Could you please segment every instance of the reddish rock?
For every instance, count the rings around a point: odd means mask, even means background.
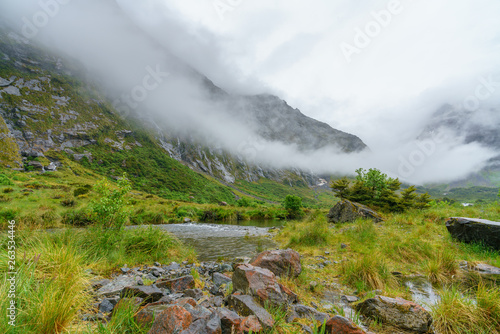
[[[392,298],[381,296],[375,296],[356,305],[356,309],[363,315],[370,318],[377,319],[382,322],[397,327],[419,333],[425,333],[430,330],[432,322],[432,317],[426,310],[416,303],[399,298]]]
[[[187,329],[191,325],[192,321],[192,316],[188,311],[181,307],[177,305],[171,305],[160,313],[155,319],[152,327],[148,334],[155,334],[178,333]]]
[[[253,316],[249,316],[247,317],[242,319],[238,330],[238,333],[258,333],[262,332],[263,329],[257,317]]]
[[[181,298],[172,302],[172,304],[174,304],[178,305],[183,306],[186,304],[188,304],[192,306],[193,307],[195,307],[197,304],[196,300],[190,297],[183,297],[185,298]]]
[[[193,276],[190,275],[182,277],[176,279],[164,280],[158,280],[155,285],[159,288],[165,288],[169,289],[172,293],[181,292],[188,289],[194,289],[195,287],[195,282]]]
[[[340,316],[336,316],[329,319],[326,323],[326,333],[329,334],[367,334],[357,326],[350,320],[346,318]]]
[[[292,249],[285,250],[271,250],[263,252],[254,257],[250,262],[253,266],[267,269],[274,273],[276,276],[283,277],[287,276],[291,278],[299,276],[301,272],[300,254]]]
[[[288,303],[294,304],[299,302],[299,300],[298,295],[293,292],[293,291],[289,289],[285,286],[279,283],[279,286],[283,294],[287,296],[286,297],[288,301]]]
[[[251,294],[253,296],[257,297],[263,302],[268,301],[274,305],[282,305],[287,302],[288,296],[283,293],[273,273],[267,269],[253,266],[249,264],[244,264],[237,267],[236,268],[232,278],[233,280],[233,289],[241,291]]]
[[[149,326],[158,315],[170,306],[171,305],[163,304],[148,304],[148,305],[139,311],[134,317],[135,320],[138,325],[142,327],[146,327]]]

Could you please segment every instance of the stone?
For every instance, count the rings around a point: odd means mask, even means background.
[[[265,251],[259,254],[250,261],[253,266],[258,267],[264,268],[269,270],[279,277],[287,277],[294,278],[299,276],[301,272],[301,267],[300,254],[292,249],[287,249],[285,250],[273,250]]]
[[[28,164],[28,166],[30,166],[34,168],[35,170],[39,170],[44,171],[44,167],[43,164],[37,161],[29,161]]]
[[[107,299],[103,299],[101,303],[99,305],[99,312],[104,313],[108,313],[112,312],[114,308],[118,302],[118,299],[114,298],[105,298]]]
[[[348,304],[353,303],[359,301],[359,298],[355,296],[350,296],[344,295],[342,296],[341,297],[341,301]]]
[[[373,298],[368,299],[360,303],[355,306],[356,310],[365,316],[373,319],[377,319],[382,322],[399,328],[420,333],[426,333],[431,329],[432,319],[431,315],[422,307],[416,303],[399,298],[391,298],[377,295]]]
[[[212,275],[212,277],[213,283],[218,287],[222,286],[223,285],[227,285],[230,283],[232,283],[232,279],[229,277],[223,274],[216,272]]]
[[[474,270],[482,276],[483,278],[494,281],[500,281],[500,268],[495,267],[487,264],[480,263],[476,265],[475,264]]]
[[[123,299],[123,297],[139,297],[144,299],[144,303],[153,303],[158,301],[164,296],[163,291],[156,287],[157,286],[151,285],[153,286],[136,286],[126,287],[121,291],[120,295]]]
[[[500,250],[500,222],[494,222],[489,220],[468,218],[458,217],[450,218],[446,223],[447,228],[452,237],[462,242],[469,243],[481,243],[496,250]]]
[[[91,283],[92,288],[94,291],[98,290],[104,286],[110,283],[112,281],[108,279],[101,279],[99,280],[92,280]]]
[[[179,333],[181,334],[222,334],[222,332],[220,320],[216,314],[213,314],[210,319],[200,319],[193,321],[189,328]]]
[[[287,301],[287,297],[283,294],[274,274],[267,269],[253,266],[249,264],[245,264],[237,267],[233,275],[233,290],[236,290],[251,294],[251,295],[259,298],[262,303],[268,301],[273,305],[284,305]]]
[[[326,321],[325,329],[326,329],[325,333],[332,334],[367,334],[362,329],[357,326],[350,320],[346,318],[339,316],[334,316]]]
[[[134,317],[134,319],[139,326],[144,327],[148,327],[154,320],[158,315],[168,308],[172,306],[171,305],[165,304],[160,304],[156,303],[154,304],[150,304],[140,310]]]
[[[247,317],[242,319],[239,328],[238,333],[259,333],[263,331],[263,328],[257,317],[253,316],[249,316]]]
[[[152,327],[148,334],[157,334],[174,333],[178,333],[187,329],[191,325],[192,321],[192,316],[187,310],[180,306],[176,305],[171,305],[161,312],[155,319]]]
[[[201,299],[204,295],[202,290],[200,289],[189,289],[184,291],[184,295],[187,297],[190,297],[197,301]]]
[[[280,283],[278,284],[282,292],[286,298],[288,302],[288,303],[292,304],[300,302],[299,301],[298,295],[289,289],[285,286]]]
[[[238,328],[239,328],[241,322],[241,318],[237,313],[226,308],[218,308],[216,311],[221,321],[221,324],[222,334],[232,334]]]
[[[194,277],[190,275],[189,275],[178,278],[167,280],[160,280],[156,281],[156,286],[160,288],[165,288],[169,289],[172,293],[178,292],[182,292],[185,290],[189,289],[193,289],[195,288],[195,284]]]
[[[293,322],[299,319],[306,319],[318,322],[322,324],[330,318],[328,314],[320,312],[313,308],[298,304],[300,305],[293,305],[290,307],[289,314],[287,318],[287,322]]]
[[[329,212],[327,216],[330,223],[339,223],[354,222],[357,218],[371,219],[376,222],[379,222],[383,220],[381,215],[376,212],[368,207],[364,205],[346,200],[342,200],[335,205]]]
[[[184,307],[187,303],[188,304],[193,307],[195,307],[197,304],[196,300],[190,297],[182,297],[184,298],[180,298],[173,301],[172,304],[176,304],[180,305]]]
[[[134,277],[124,276],[120,276],[102,287],[97,291],[97,295],[100,296],[111,296],[119,293],[126,287],[134,286],[137,285],[138,278]]]
[[[246,295],[231,295],[228,299],[229,305],[239,314],[243,316],[249,316],[253,315],[257,317],[257,318],[264,328],[270,328],[274,326],[274,321],[271,315],[262,307],[257,304],[254,300],[252,296]]]

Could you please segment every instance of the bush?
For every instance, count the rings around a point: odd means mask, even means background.
[[[14,192],[14,189],[9,187],[8,188],[4,188],[3,191],[3,193],[7,194],[10,193]]]
[[[0,174],[0,185],[4,185],[9,186],[13,185],[13,183],[6,175],[2,174]]]
[[[347,178],[340,179],[332,182],[330,186],[335,193],[337,197],[375,207],[383,211],[390,212],[403,212],[411,208],[424,209],[430,207],[430,197],[427,193],[420,195],[415,194],[416,189],[413,185],[406,189],[402,190],[400,196],[396,192],[401,188],[401,182],[397,179],[391,178],[381,172],[377,169],[370,169],[367,171],[361,168],[356,171],[357,175],[356,179],[352,185]]]
[[[61,201],[61,205],[65,207],[74,207],[76,205],[76,201],[73,199],[66,199]]]
[[[80,209],[82,210],[69,210],[67,211],[63,214],[61,222],[68,225],[79,227],[88,226],[94,223],[94,221],[93,221],[90,213],[84,209]]]
[[[283,203],[283,207],[288,211],[288,214],[290,218],[294,218],[299,217],[303,215],[302,208],[302,198],[292,195],[287,195]]]

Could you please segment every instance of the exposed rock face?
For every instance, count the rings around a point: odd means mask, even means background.
[[[233,288],[244,293],[248,293],[258,298],[263,302],[268,301],[274,305],[281,305],[287,302],[287,296],[283,294],[274,274],[267,269],[251,266],[253,265],[245,264],[237,267],[233,275]]]
[[[365,332],[357,326],[350,320],[346,318],[340,316],[336,316],[329,319],[326,323],[326,333],[331,334],[365,334]]]
[[[497,250],[500,250],[500,222],[495,222],[481,219],[465,218],[450,218],[446,223],[447,228],[452,237],[462,242],[469,243],[482,243]]]
[[[263,252],[259,254],[250,261],[253,266],[258,267],[264,268],[269,270],[279,277],[283,277],[287,276],[291,278],[297,277],[301,274],[301,269],[300,254],[292,249],[285,250],[272,250]]]
[[[390,298],[382,296],[376,296],[356,305],[356,309],[363,315],[374,319],[378,319],[384,323],[388,324],[407,330],[419,333],[425,333],[430,330],[432,322],[432,317],[426,310],[416,303],[399,298]]]
[[[383,220],[381,215],[376,212],[368,207],[364,205],[346,200],[342,200],[335,205],[329,212],[327,216],[330,223],[341,223],[352,222],[359,218],[371,219],[375,221],[375,222],[379,222]]]

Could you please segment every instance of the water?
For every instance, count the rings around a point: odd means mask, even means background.
[[[218,224],[204,224],[196,223],[180,224],[160,225],[156,226],[171,233],[188,245],[192,247],[197,251],[199,261],[213,261],[222,258],[233,259],[237,257],[251,257],[255,255],[260,251],[277,247],[275,242],[266,237],[270,227],[281,225],[280,222],[270,221],[249,221],[240,223],[245,225],[236,225],[241,222],[236,223]]]
[[[429,281],[424,278],[413,278],[413,279],[405,281],[405,286],[409,288],[410,292],[411,292],[413,301],[421,306],[428,311],[430,310],[430,307],[436,304],[440,301],[440,297],[435,291],[432,285]]]

